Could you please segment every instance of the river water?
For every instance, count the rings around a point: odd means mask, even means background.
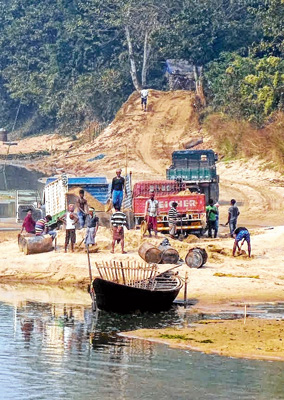
[[[93,316],[90,308],[79,304],[64,303],[60,300],[46,301],[25,294],[13,305],[0,301],[0,399],[26,400],[99,399],[137,400],[142,399],[158,400],[163,399],[195,400],[204,399],[264,399],[284,399],[283,363],[228,358],[185,350],[172,349],[167,346],[134,339],[123,338],[116,334],[121,331],[144,327],[179,326],[185,322],[180,308],[173,308],[170,312],[156,315],[121,316],[103,313]],[[0,290],[8,291],[4,284]],[[84,295],[79,293],[77,298]]]

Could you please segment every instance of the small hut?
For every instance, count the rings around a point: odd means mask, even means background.
[[[0,143],[1,141],[3,142],[7,142],[7,134],[8,134],[6,130],[4,128],[0,128]]]
[[[186,60],[180,59],[167,59],[166,62],[166,77],[168,80],[170,90],[196,90],[196,84],[199,79],[202,71],[202,67],[196,66],[190,63]]]

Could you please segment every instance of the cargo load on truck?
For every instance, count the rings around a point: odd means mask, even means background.
[[[218,201],[219,197],[219,176],[217,175],[216,162],[218,159],[217,155],[212,149],[208,149],[204,150],[183,150],[172,152],[172,165],[167,169],[166,174],[167,179],[176,181],[184,185],[192,191],[193,191],[205,194],[206,198],[206,203],[208,203],[210,198],[213,198],[214,203]]]
[[[68,204],[74,203],[78,194],[80,189],[83,189],[89,205],[95,208],[96,212],[104,211],[104,206],[107,202],[109,195],[109,185],[105,177],[68,177],[65,175],[60,176],[62,177],[56,178],[52,177],[47,179],[46,185],[44,189],[44,197],[46,214],[52,215],[52,223],[56,222],[59,218],[63,216],[67,209]]]
[[[168,214],[173,202],[178,203],[177,210],[181,217],[177,224],[177,230],[186,234],[191,233],[201,235],[206,225],[206,211],[205,194],[193,193],[186,189],[185,185],[175,181],[167,180],[163,180],[161,181],[146,181],[138,182],[134,185],[133,192],[133,211],[135,222],[135,227],[140,229],[141,223],[144,219],[146,202],[149,198],[151,190],[155,192],[155,198],[159,203],[158,227],[158,231],[165,233],[169,232]]]

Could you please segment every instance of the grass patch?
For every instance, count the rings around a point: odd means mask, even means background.
[[[215,273],[214,276],[221,277],[226,277],[241,278],[245,278],[260,279],[259,275],[235,275],[228,273],[230,274],[220,273]]]
[[[175,340],[192,341],[199,343],[214,343],[211,339],[197,340],[191,337],[187,337],[187,335],[177,334],[160,334],[160,338],[165,339]]]
[[[200,343],[215,343],[210,339],[204,339],[206,340],[197,341]]]
[[[188,340],[193,340],[192,338],[188,338],[187,335],[177,334],[160,334],[160,338],[167,339],[171,339]]]

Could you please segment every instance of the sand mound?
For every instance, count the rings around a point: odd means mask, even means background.
[[[120,109],[112,123],[93,141],[71,148],[60,156],[56,155],[49,157],[50,162],[45,168],[52,170],[57,167],[76,175],[104,175],[110,178],[114,176],[116,168],[125,166],[127,157],[128,170],[133,171],[133,180],[165,178],[166,169],[171,163],[171,153],[175,150],[183,148],[182,143],[200,136],[200,128],[197,114],[193,105],[195,98],[195,93],[188,91],[181,91],[167,92],[150,90],[148,102],[149,106],[146,113],[141,111],[140,96],[138,92],[133,93]],[[76,157],[80,157],[80,167],[75,161]],[[39,162],[38,168],[42,167]],[[33,167],[37,168],[34,162]],[[99,155],[99,159],[94,159]]]
[[[96,199],[89,193],[84,189],[85,193],[85,195],[84,196],[88,203],[89,207],[93,207],[95,210],[96,211],[104,211],[105,209],[105,205],[100,202]],[[67,194],[68,198],[68,203],[72,203],[70,202],[76,203],[77,200],[79,196],[79,192],[82,188],[78,186],[78,187],[71,187]]]

